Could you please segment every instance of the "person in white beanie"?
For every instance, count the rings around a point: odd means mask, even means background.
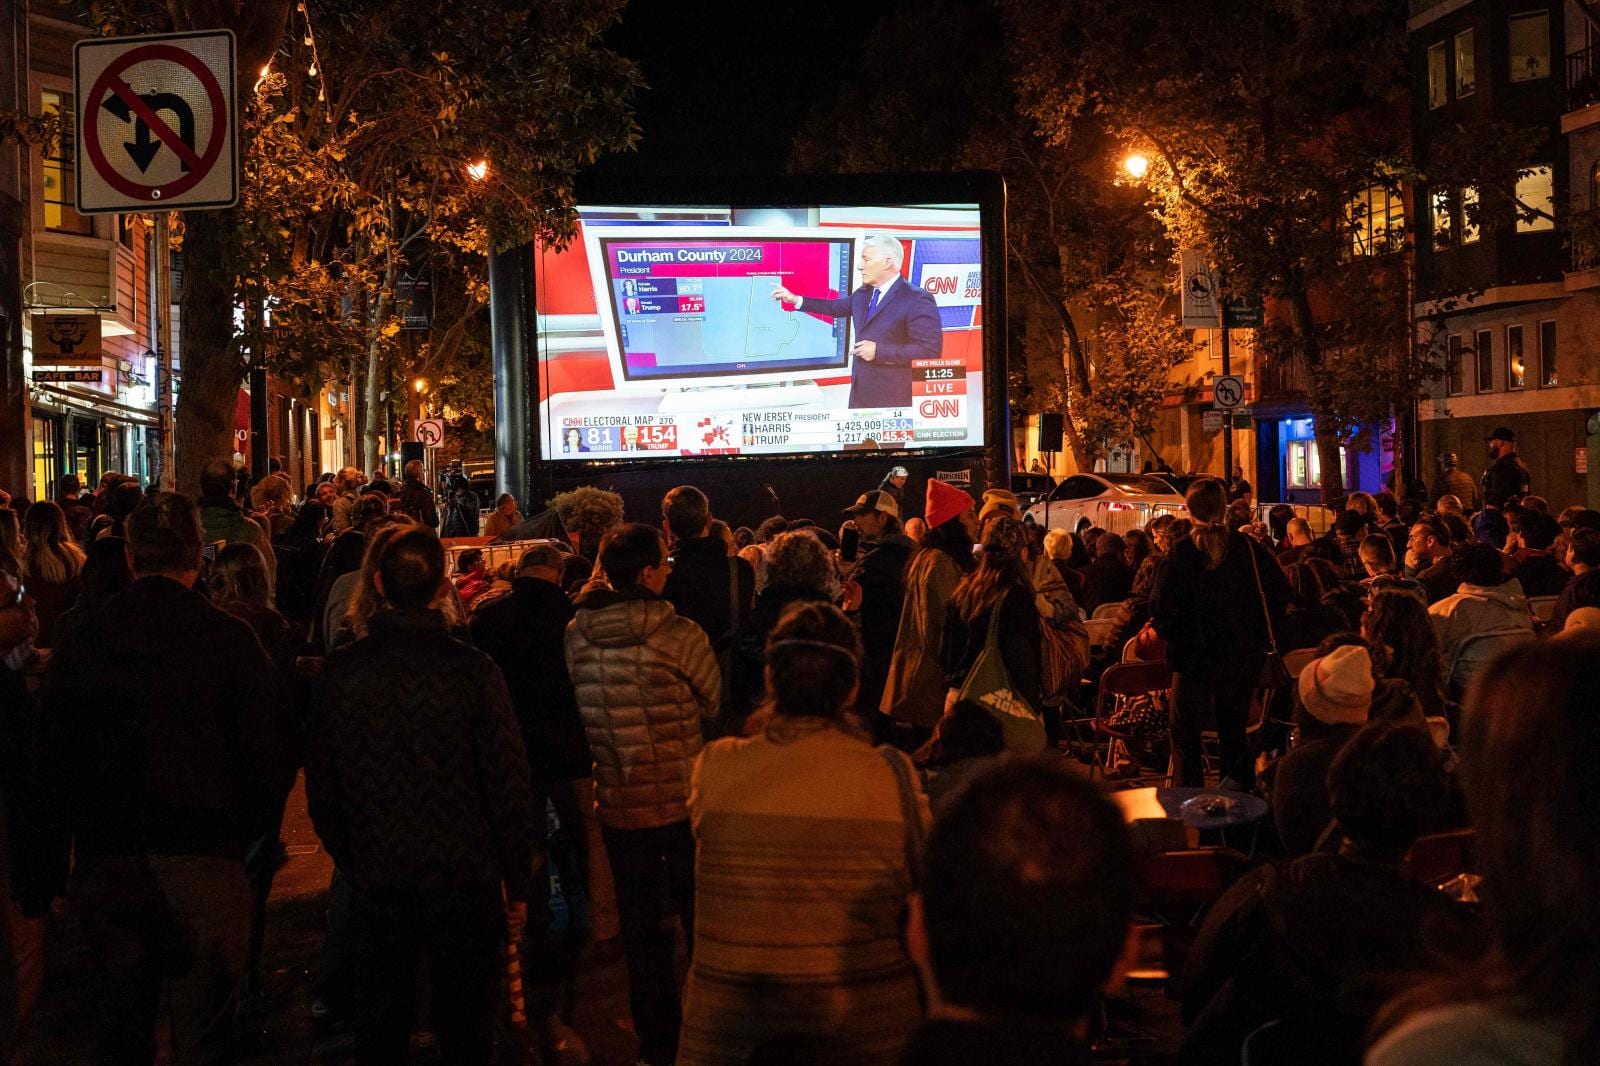
[[[1298,680],[1301,709],[1298,715],[1299,743],[1278,763],[1272,794],[1275,824],[1287,855],[1296,856],[1312,852],[1332,817],[1326,787],[1327,772],[1338,752],[1367,723],[1376,686],[1369,650],[1359,642],[1337,646],[1305,667]]]

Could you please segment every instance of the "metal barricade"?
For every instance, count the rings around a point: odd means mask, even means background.
[[[560,542],[548,539],[532,539],[490,544],[483,538],[453,538],[445,544],[447,573],[454,575],[457,570],[457,561],[460,555],[469,550],[478,550],[483,553],[485,566],[491,572],[508,563],[515,567],[523,553],[531,548],[542,545],[554,545],[561,549]]]

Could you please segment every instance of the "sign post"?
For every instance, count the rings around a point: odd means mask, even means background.
[[[239,167],[236,113],[236,42],[231,30],[80,40],[74,47],[74,121],[77,155],[75,208],[81,213],[154,213],[157,256],[155,344],[160,362],[157,387],[161,443],[158,485],[169,492],[175,485],[170,256],[170,211],[229,208],[239,200]]]

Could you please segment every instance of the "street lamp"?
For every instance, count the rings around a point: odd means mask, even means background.
[[[1122,165],[1124,171],[1135,180],[1142,180],[1147,174],[1149,167],[1149,159],[1140,152],[1132,152],[1124,159]]]
[[[487,178],[490,167],[487,159],[480,159],[467,164],[466,171],[468,175],[473,181],[482,182]]]

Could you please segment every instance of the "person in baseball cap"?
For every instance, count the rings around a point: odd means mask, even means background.
[[[844,509],[844,514],[854,517],[859,517],[877,512],[885,514],[893,518],[899,519],[899,506],[894,496],[885,490],[879,489],[864,493],[850,506]]]

